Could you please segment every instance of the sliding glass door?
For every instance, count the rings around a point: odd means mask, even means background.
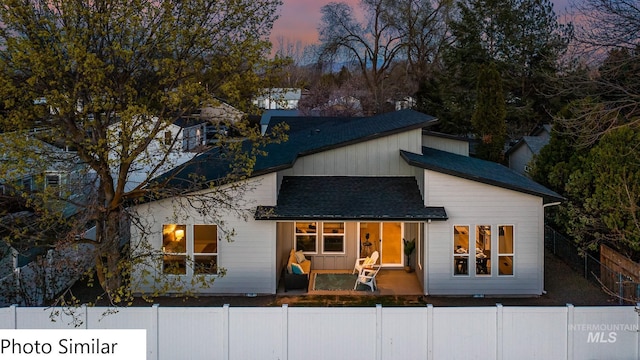
[[[359,247],[360,253],[360,257],[365,257],[371,255],[374,251],[378,251],[380,256],[379,264],[386,266],[402,266],[404,258],[402,251],[402,223],[396,222],[364,222],[359,225],[360,235],[360,243]]]

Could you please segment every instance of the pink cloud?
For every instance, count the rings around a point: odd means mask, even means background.
[[[319,1],[315,0],[283,0],[283,4],[280,8],[279,15],[279,19],[275,22],[271,37],[272,41],[281,36],[286,40],[292,42],[301,41],[305,44],[318,43],[318,34],[317,29],[320,23],[321,17],[321,8],[332,1],[328,0]],[[358,5],[358,0],[350,0],[346,1],[341,1],[351,5],[355,9]]]
[[[318,34],[317,29],[320,23],[321,15],[321,7],[333,1],[331,0],[283,0],[283,4],[279,10],[279,19],[275,22],[271,38],[274,44],[279,37],[283,37],[288,42],[293,43],[300,41],[304,44],[312,44],[318,42]],[[552,0],[557,16],[565,12],[571,0]],[[349,4],[357,10],[359,6],[359,0],[333,0],[335,2],[343,2]]]

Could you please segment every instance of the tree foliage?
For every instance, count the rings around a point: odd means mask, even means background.
[[[571,27],[560,25],[549,1],[503,0],[468,0],[458,2],[458,12],[451,17],[450,25],[453,40],[445,52],[445,70],[440,89],[444,109],[441,116],[443,130],[451,133],[464,134],[470,132],[471,128],[469,121],[476,96],[474,89],[483,64],[494,62],[503,80],[507,104],[508,135],[515,138],[529,131],[535,124],[549,119],[548,113],[550,104],[543,94],[548,76],[555,73],[559,57],[565,52],[571,32]]]
[[[4,238],[18,247],[29,239],[42,237],[42,243],[53,247],[58,240],[82,237],[88,224],[96,227],[94,259],[100,284],[113,303],[125,303],[131,299],[126,280],[131,268],[133,251],[125,246],[130,225],[138,223],[127,215],[127,205],[141,198],[163,196],[161,192],[169,190],[151,180],[178,163],[172,155],[182,144],[176,141],[178,134],[172,133],[172,141],[166,141],[167,132],[176,120],[202,106],[218,104],[211,95],[234,100],[241,106],[248,93],[255,90],[260,80],[256,73],[269,67],[264,60],[270,46],[268,39],[279,0],[239,1],[200,0],[178,1],[115,0],[79,1],[53,0],[6,0],[0,8],[0,96],[3,106],[2,119],[4,156],[1,173],[4,182],[11,182],[25,174],[41,174],[60,152],[47,150],[51,144],[72,149],[75,159],[66,163],[86,169],[67,185],[81,185],[81,193],[74,189],[33,192],[17,187],[18,197],[26,199],[26,209],[36,215],[28,227],[14,227]],[[227,145],[229,154],[237,154],[235,175],[242,177],[249,173],[255,151]],[[215,217],[215,208],[234,209],[233,197],[212,188],[208,207],[200,210]],[[245,123],[235,124],[245,137],[259,139]],[[127,187],[135,170],[148,169],[132,188]],[[192,178],[193,186],[200,188],[210,186]],[[156,142],[162,144],[153,148],[157,153],[149,152]],[[71,208],[73,216],[64,213]]]
[[[476,134],[481,140],[478,150],[478,157],[495,162],[501,162],[503,159],[503,152],[506,136],[506,108],[501,77],[494,64],[490,64],[481,70],[478,78],[477,89],[477,98],[475,108],[471,120],[472,125]]]

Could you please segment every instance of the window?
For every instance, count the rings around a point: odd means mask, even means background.
[[[514,273],[513,269],[514,251],[514,225],[499,225],[498,248],[498,252],[499,270],[498,275],[513,275]]]
[[[218,243],[217,229],[217,225],[194,225],[194,274],[217,274],[218,262],[218,251],[217,247]]]
[[[344,253],[345,251],[345,231],[343,222],[324,222],[323,225],[323,252]]]
[[[296,250],[300,250],[307,253],[317,253],[317,222],[295,222],[295,246]]]
[[[469,257],[468,251],[469,247],[469,226],[458,226],[454,226],[453,256],[454,271],[454,275],[469,275],[468,269]]]
[[[26,177],[20,180],[20,184],[22,188],[22,190],[26,192],[30,192],[33,190],[32,183],[32,179],[29,175],[29,177]]]
[[[59,196],[60,182],[60,176],[59,174],[55,174],[47,173],[49,174],[45,174],[45,189],[51,188],[52,190],[49,191],[57,192]]]
[[[476,266],[476,275],[491,275],[491,225],[477,225],[476,228],[476,242],[475,246]]]
[[[173,274],[182,275],[186,274],[187,249],[186,245],[187,241],[186,225],[168,224],[170,225],[163,225],[163,230],[162,232],[163,240],[162,244],[163,260],[162,272],[166,274]]]

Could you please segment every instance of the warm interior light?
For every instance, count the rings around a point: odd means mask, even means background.
[[[182,240],[184,237],[184,230],[180,229],[178,229],[174,231],[175,236],[175,240],[178,241]]]

